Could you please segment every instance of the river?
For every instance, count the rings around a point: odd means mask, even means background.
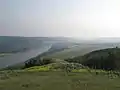
[[[7,55],[3,57],[0,57],[0,68],[2,68],[6,67],[10,65],[13,65],[18,63],[23,62],[27,60],[40,54],[46,51],[51,47],[49,46],[45,46],[37,49],[31,50],[24,52],[17,53],[15,54]]]

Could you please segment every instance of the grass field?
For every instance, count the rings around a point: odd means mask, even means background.
[[[83,70],[81,70],[81,72],[72,73],[74,72],[68,73],[66,76],[66,73],[61,71],[47,71],[46,69],[46,72],[40,71],[28,72],[30,71],[8,71],[0,72],[0,90],[120,90],[120,78],[118,77],[117,77],[113,79],[107,78],[109,77],[105,74],[101,74],[103,73],[97,75],[94,73],[92,73],[92,74]]]

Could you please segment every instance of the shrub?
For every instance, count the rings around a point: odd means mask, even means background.
[[[45,65],[55,62],[55,60],[51,58],[45,58],[35,59],[33,58],[25,62],[25,68],[33,67],[34,66],[38,66]]]

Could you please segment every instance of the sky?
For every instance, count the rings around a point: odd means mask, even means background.
[[[56,36],[62,37],[60,36],[69,37],[92,38],[105,37],[120,37],[120,0],[0,0],[0,35],[3,36],[28,36],[51,37],[58,37]]]

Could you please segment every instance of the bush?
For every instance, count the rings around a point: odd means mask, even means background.
[[[25,68],[34,67],[32,66],[37,66],[46,65],[54,62],[56,61],[51,58],[45,58],[35,59],[33,58],[25,62]]]

